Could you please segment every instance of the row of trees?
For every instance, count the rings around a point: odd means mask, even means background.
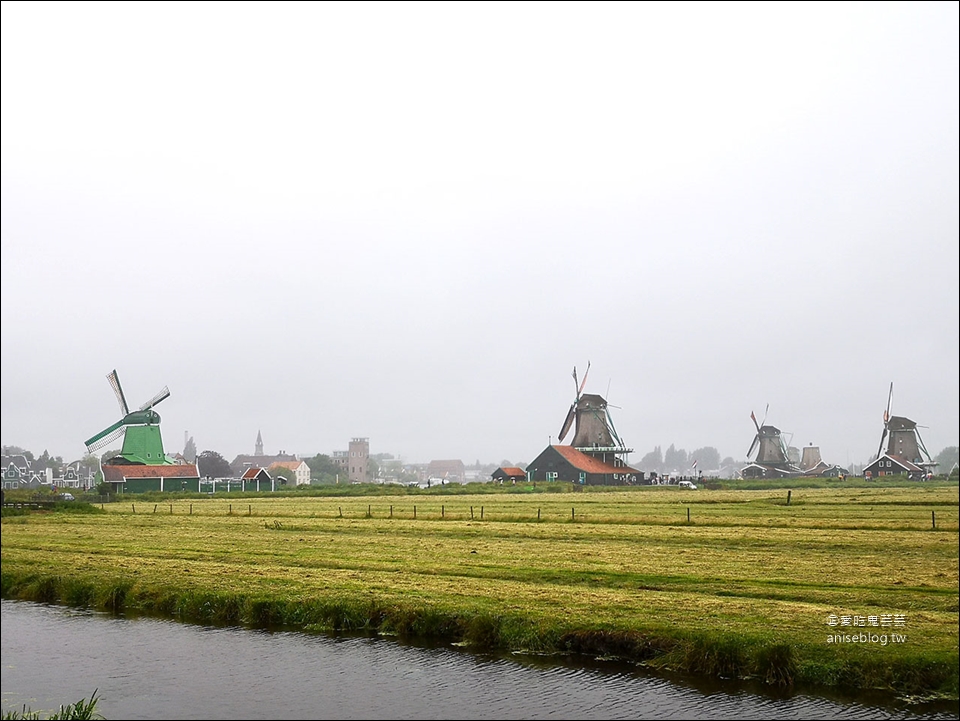
[[[685,449],[677,449],[672,443],[666,451],[662,452],[660,446],[656,446],[654,450],[644,455],[636,466],[641,470],[662,473],[668,473],[675,472],[696,474],[695,468],[700,471],[716,470],[738,464],[732,457],[721,458],[719,451],[713,447],[703,447],[688,453]]]

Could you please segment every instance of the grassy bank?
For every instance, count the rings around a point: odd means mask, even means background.
[[[121,502],[4,517],[2,532],[2,596],[120,611],[158,613],[188,621],[340,631],[362,631],[446,640],[485,648],[541,653],[585,653],[640,662],[652,668],[726,677],[753,677],[771,684],[893,690],[901,695],[958,697],[958,489],[956,483],[860,487],[682,491],[676,488],[590,489],[569,493],[515,486],[499,493],[424,493],[381,495],[186,498],[128,497]]]

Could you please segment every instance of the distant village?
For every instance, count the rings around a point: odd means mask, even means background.
[[[574,367],[575,396],[564,419],[556,444],[551,443],[528,463],[466,464],[460,459],[441,459],[419,464],[407,464],[387,453],[371,455],[369,437],[351,437],[347,449],[305,458],[284,452],[267,455],[259,430],[250,455],[240,454],[230,462],[214,451],[197,452],[192,438],[185,434],[183,451],[171,455],[164,450],[156,406],[171,395],[166,387],[135,411],[129,410],[116,370],[106,376],[120,403],[121,418],[86,440],[87,457],[67,463],[45,452],[36,459],[29,451],[8,445],[2,448],[3,489],[94,489],[107,493],[268,491],[331,484],[392,484],[421,487],[478,482],[506,483],[563,481],[583,485],[677,484],[696,489],[695,483],[714,478],[766,479],[816,476],[842,480],[852,473],[869,479],[898,474],[917,480],[931,479],[939,464],[928,454],[914,420],[891,414],[892,383],[876,458],[862,468],[847,468],[823,460],[818,447],[811,444],[801,449],[788,445],[779,429],[749,413],[756,432],[744,463],[721,458],[715,448],[705,447],[688,454],[671,446],[664,455],[658,447],[634,465],[628,459],[633,450],[622,441],[614,425],[607,402],[602,396],[583,392],[587,374],[579,381]],[[121,439],[120,450],[103,450]],[[572,432],[569,446],[562,442]]]
[[[35,489],[39,488],[89,490],[103,482],[119,486],[110,492],[133,492],[151,490],[193,490],[208,492],[251,490],[262,491],[313,485],[377,483],[427,487],[434,485],[491,481],[497,464],[476,464],[469,466],[460,460],[433,460],[427,463],[405,463],[386,453],[370,455],[369,439],[364,437],[351,438],[347,450],[340,450],[306,459],[283,451],[273,454],[264,453],[262,435],[258,432],[253,454],[240,454],[228,463],[217,454],[180,452],[165,456],[169,462],[162,464],[132,463],[109,463],[123,452],[104,452],[102,461],[93,455],[66,463],[45,453],[38,457],[19,447],[4,446],[1,459],[4,489]],[[215,474],[205,472],[204,455],[208,456]]]

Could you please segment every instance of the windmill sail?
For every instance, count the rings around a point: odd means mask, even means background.
[[[107,378],[116,395],[120,405],[121,411],[124,416],[128,415],[130,411],[128,406],[119,381],[117,371],[114,369],[111,373],[107,375]]]
[[[572,404],[564,421],[557,441],[562,443],[562,441],[569,431],[576,417],[576,403]]]
[[[889,431],[891,418],[890,413],[892,399],[893,385],[891,381],[888,396],[888,400],[886,408],[883,414],[883,429],[876,457],[879,458],[883,451],[883,446]]]
[[[590,361],[588,361],[588,365],[583,378],[578,388],[577,395],[578,399],[581,396],[589,373],[590,367]]]
[[[139,411],[147,410],[158,404],[161,401],[170,396],[170,392],[166,386],[151,399],[139,407]]]
[[[126,428],[123,421],[119,421],[86,441],[85,444],[88,453],[93,453],[104,448],[115,440],[124,435]]]

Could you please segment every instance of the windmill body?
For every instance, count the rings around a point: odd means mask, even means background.
[[[757,422],[755,415],[751,411],[751,417],[756,428],[756,434],[747,453],[748,458],[757,450],[756,458],[741,470],[741,476],[745,478],[773,478],[795,476],[802,474],[800,470],[790,459],[787,446],[779,428],[765,423],[766,417],[761,424]]]
[[[609,451],[626,452],[623,445],[615,435],[609,418],[607,402],[601,396],[593,394],[584,394],[578,400],[575,407],[575,432],[571,445],[579,450],[584,451],[592,449],[605,449]]]
[[[874,477],[886,475],[905,474],[909,477],[920,479],[928,477],[935,469],[938,464],[933,461],[920,436],[918,424],[909,418],[889,414],[892,402],[893,384],[891,381],[888,397],[888,403],[883,415],[884,424],[876,459],[864,469],[865,476]],[[886,451],[881,455],[886,440]]]
[[[153,408],[170,395],[169,390],[165,387],[137,410],[131,412],[128,407],[116,370],[106,376],[118,399],[122,415],[120,419],[84,442],[88,452],[93,454],[123,436],[122,451],[107,462],[114,465],[170,465],[174,462],[165,455],[160,430],[160,416]]]
[[[573,371],[576,390],[576,395],[562,426],[558,441],[561,443],[573,425],[574,435],[570,445],[579,451],[606,460],[610,460],[630,453],[633,449],[627,448],[618,435],[612,421],[607,401],[600,395],[583,393],[590,367],[588,362],[587,370],[582,381],[578,385],[576,367]]]
[[[888,436],[887,454],[899,456],[915,463],[922,463],[924,459],[921,454],[922,443],[920,441],[916,423],[908,418],[897,416],[891,416],[887,424]]]
[[[787,450],[780,429],[771,425],[765,425],[760,428],[759,450],[755,462],[770,465],[783,465],[788,463]]]
[[[823,464],[819,447],[811,445],[803,448],[800,468],[805,472],[817,468]]]

